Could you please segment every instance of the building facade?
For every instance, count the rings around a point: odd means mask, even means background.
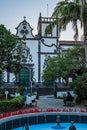
[[[23,67],[19,73],[18,74],[17,79],[17,83],[21,86],[32,86],[32,82],[42,82],[42,76],[44,64],[46,56],[51,56],[58,55],[61,47],[63,51],[71,47],[76,44],[82,44],[83,46],[83,42],[81,41],[60,41],[59,39],[58,24],[54,26],[53,31],[48,34],[45,33],[46,28],[50,23],[50,26],[55,19],[46,17],[42,17],[40,13],[40,15],[38,20],[38,23],[37,28],[38,32],[34,37],[33,33],[33,29],[30,25],[26,19],[26,17],[24,17],[23,21],[19,23],[17,27],[16,28],[16,35],[20,37],[22,39],[23,43],[23,53],[24,57],[22,61]],[[15,82],[15,76],[11,74],[13,76],[10,76],[10,82]],[[4,78],[4,82],[6,82],[6,73],[5,71]]]

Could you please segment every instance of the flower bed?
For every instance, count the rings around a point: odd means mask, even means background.
[[[56,109],[50,108],[48,109],[43,110],[39,109],[30,109],[32,110],[28,109],[24,110],[21,109],[17,111],[11,112],[7,112],[0,114],[0,119],[12,116],[17,115],[29,113],[36,113],[40,112],[38,113],[43,112],[82,112],[87,113],[87,109],[82,109],[78,111],[79,110],[71,108],[67,109],[68,108],[60,109]]]

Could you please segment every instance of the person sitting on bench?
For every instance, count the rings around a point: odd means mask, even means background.
[[[69,100],[70,102],[73,101],[73,97],[70,92],[67,92],[67,95],[65,99],[63,100],[64,104],[63,106],[66,106],[66,104]]]

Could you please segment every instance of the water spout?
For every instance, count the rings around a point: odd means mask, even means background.
[[[71,121],[71,127],[70,125],[69,130],[76,130],[76,127],[74,125],[74,121]]]
[[[50,127],[57,130],[60,129],[61,130],[67,128],[65,126],[61,126],[60,121],[60,116],[58,115],[56,119],[57,125],[55,126]]]
[[[60,126],[60,116],[58,114],[56,121],[57,122],[57,126]]]
[[[26,123],[24,127],[25,129],[23,130],[29,130],[29,125],[27,124]]]
[[[44,119],[45,123],[47,122],[47,118],[45,113],[44,115]]]

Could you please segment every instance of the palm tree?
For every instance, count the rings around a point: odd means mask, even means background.
[[[62,1],[61,1],[57,3],[55,9],[54,7],[54,11],[52,15],[53,18],[57,18],[57,19],[53,24],[53,26],[54,24],[55,26],[58,21],[59,28],[59,32],[64,31],[62,30],[66,30],[67,25],[71,22],[73,30],[75,31],[74,39],[77,40],[78,38],[79,33],[78,30],[78,22],[80,23],[81,27],[82,29],[83,27],[84,38],[85,52],[86,64],[87,66],[87,0],[64,0]]]

